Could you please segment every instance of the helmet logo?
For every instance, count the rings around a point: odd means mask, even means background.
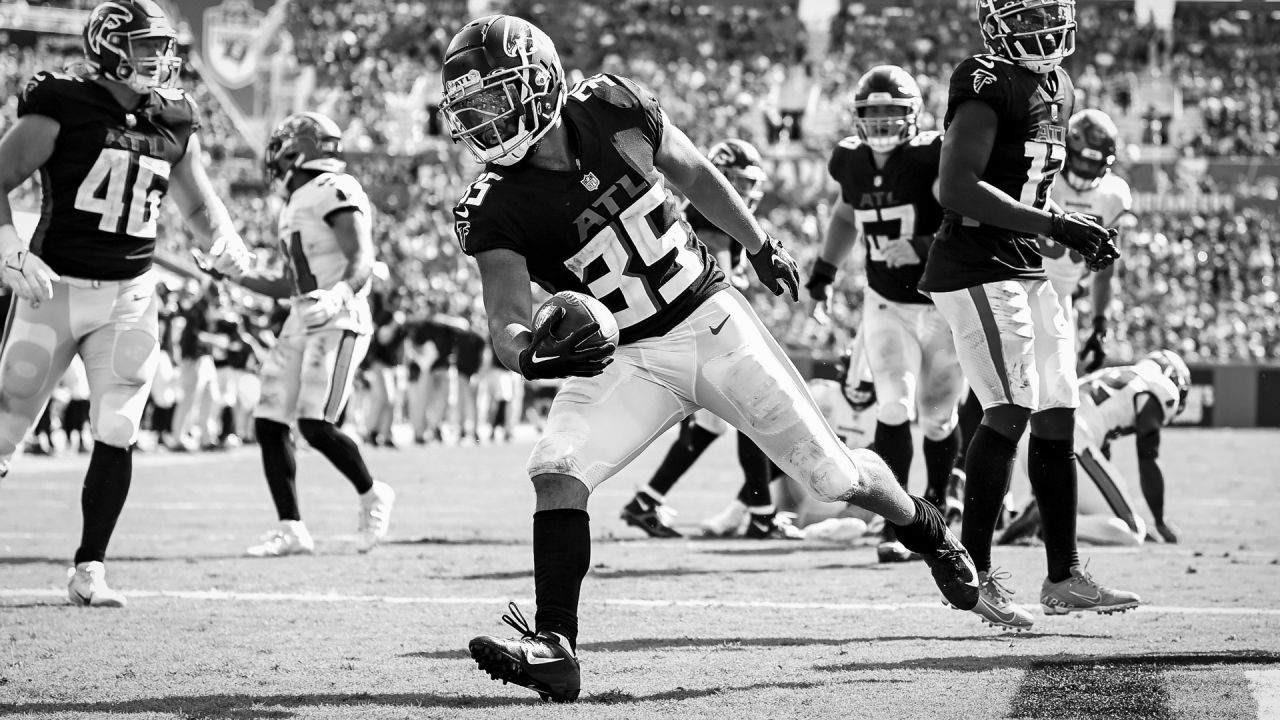
[[[90,48],[94,53],[101,54],[104,47],[123,55],[123,50],[109,41],[108,36],[115,30],[128,24],[133,18],[132,10],[113,2],[106,2],[100,6],[90,21],[86,39]]]
[[[505,30],[503,47],[507,55],[516,58],[533,54],[537,46],[537,39],[529,27],[523,24],[512,27],[516,23],[508,22]]]
[[[994,84],[997,78],[989,71],[982,69],[976,69],[972,75],[973,89],[975,94],[981,93],[982,89],[989,84]]]

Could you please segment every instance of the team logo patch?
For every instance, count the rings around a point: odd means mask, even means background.
[[[994,74],[986,70],[980,69],[976,69],[972,75],[973,89],[975,93],[980,93],[985,86],[996,82],[996,78]]]
[[[91,51],[96,54],[101,54],[105,47],[122,54],[123,50],[111,42],[109,37],[114,31],[130,22],[133,18],[133,13],[131,9],[113,2],[107,2],[100,5],[90,19],[86,34],[86,41]]]
[[[231,89],[240,89],[250,84],[256,75],[265,43],[275,28],[269,23],[264,23],[265,13],[255,8],[251,0],[224,0],[219,4],[204,11],[203,20],[204,51],[208,65],[223,85]]]
[[[516,58],[533,54],[538,44],[538,40],[527,24],[508,21],[504,35],[504,50],[509,56]]]
[[[465,246],[467,238],[469,234],[470,222],[468,221],[457,221],[455,224],[455,231],[461,245]]]
[[[583,175],[580,181],[583,186],[590,192],[596,191],[600,185],[599,179],[592,172],[588,172]]]

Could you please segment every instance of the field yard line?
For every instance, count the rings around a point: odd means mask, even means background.
[[[336,593],[270,593],[209,590],[138,590],[126,590],[129,598],[171,598],[195,600],[262,602],[365,603],[444,605],[456,605],[516,602],[533,603],[532,598],[486,597],[345,595]],[[583,604],[608,606],[657,608],[664,607],[847,611],[900,611],[914,609],[944,609],[942,602],[894,603],[831,603],[717,600],[706,599],[654,600],[631,598],[583,599]],[[1139,611],[1145,614],[1242,616],[1247,615],[1280,615],[1280,608],[1164,606],[1143,606]],[[0,589],[0,599],[44,597],[63,597],[66,590],[53,588]]]
[[[1280,718],[1280,670],[1272,669],[1268,670],[1253,670],[1244,672],[1253,689],[1253,695],[1258,707],[1257,717],[1261,719]]]

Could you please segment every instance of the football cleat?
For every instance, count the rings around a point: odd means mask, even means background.
[[[671,525],[676,512],[664,504],[654,500],[643,493],[636,493],[632,500],[621,510],[620,517],[628,525],[638,528],[653,538],[677,538],[683,535]]]
[[[371,551],[388,533],[390,516],[396,495],[393,489],[384,482],[374,481],[372,489],[359,496],[361,505],[359,516],[357,550],[362,553]]]
[[[928,566],[937,585],[950,605],[961,610],[972,610],[979,602],[978,574],[969,553],[951,531],[947,530],[941,543],[932,553],[921,554]]]
[[[779,513],[757,514],[752,512],[744,534],[746,538],[752,539],[775,540],[802,540],[806,537],[804,531],[796,526],[788,515]]]
[[[261,544],[249,547],[246,551],[249,556],[256,557],[275,557],[300,554],[309,554],[314,552],[314,542],[305,525],[302,521],[281,521],[279,527],[263,535]]]
[[[704,536],[711,537],[732,537],[739,533],[749,514],[745,505],[740,501],[736,499],[723,510],[703,520],[700,527]]]
[[[1011,576],[1008,572],[996,569],[978,573],[979,583],[979,601],[972,611],[993,627],[1012,629],[1020,632],[1033,626],[1034,620],[1030,612],[1012,601],[1013,591],[1004,586],[1003,582]]]
[[[896,540],[886,540],[881,542],[877,546],[877,558],[880,563],[897,563],[914,561],[922,559],[920,554],[910,551],[900,542]]]
[[[84,607],[103,607],[122,608],[127,605],[127,600],[121,593],[109,587],[105,580],[105,567],[102,562],[92,561],[79,563],[74,567],[68,569],[68,599],[74,605]]]
[[[479,668],[490,675],[492,679],[515,684],[534,690],[545,701],[574,702],[580,694],[581,678],[579,662],[564,640],[556,634],[532,631],[513,601],[508,605],[512,615],[503,615],[502,620],[522,634],[519,639],[503,639],[490,636],[479,636],[469,642],[469,651]]]
[[[1041,602],[1043,612],[1047,615],[1060,615],[1075,612],[1094,612],[1104,614],[1123,612],[1138,607],[1141,602],[1140,597],[1135,593],[1108,588],[1097,583],[1086,570],[1074,565],[1071,569],[1071,577],[1056,583],[1051,582],[1046,578],[1042,587]]]

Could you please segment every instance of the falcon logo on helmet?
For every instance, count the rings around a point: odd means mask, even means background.
[[[491,15],[471,21],[456,34],[446,50],[442,73],[446,91],[441,111],[450,128],[452,139],[465,145],[480,162],[508,166],[519,162],[559,120],[566,95],[563,69],[551,39],[535,26],[522,19],[504,15]]]
[[[854,108],[858,133],[862,140],[870,146],[873,151],[887,153],[904,143],[908,142],[918,134],[917,120],[922,108],[922,96],[917,84],[910,74],[900,67],[891,65],[875,66],[861,77],[854,92]]]
[[[342,153],[341,129],[333,120],[322,114],[313,112],[303,112],[290,115],[279,123],[270,136],[264,157],[264,168],[268,185],[278,180],[286,185],[295,170],[308,170],[318,172],[345,172],[346,166]]]
[[[1066,143],[1066,181],[1078,190],[1086,190],[1097,185],[1101,178],[1110,172],[1116,160],[1119,130],[1109,116],[1097,109],[1085,109],[1076,113],[1069,119]]]
[[[727,139],[712,146],[707,154],[708,159],[723,173],[746,203],[748,209],[754,213],[763,197],[763,187],[767,178],[761,154],[755,146],[748,142],[740,139]]]
[[[993,54],[1003,57],[1037,73],[1049,73],[1075,51],[1075,0],[977,0],[977,6],[980,29],[985,45]]]
[[[99,4],[91,13],[83,31],[83,47],[86,63],[105,79],[124,84],[138,94],[146,94],[153,90],[174,87],[177,83],[182,62],[177,56],[177,33],[161,8],[151,0],[114,0]]]

